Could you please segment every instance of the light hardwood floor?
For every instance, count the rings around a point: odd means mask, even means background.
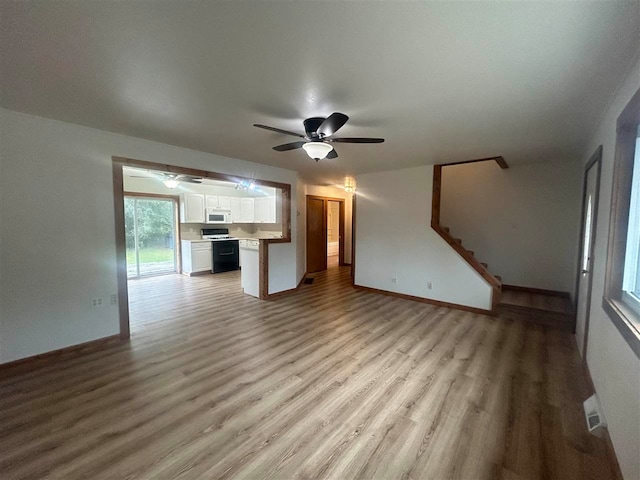
[[[30,371],[4,372],[0,384],[0,478],[110,479],[307,478],[445,479],[616,478],[616,467],[605,442],[586,433],[580,402],[590,394],[571,334],[539,325],[473,314],[351,289],[348,268],[339,267],[314,276],[316,280],[293,294],[266,303],[241,294],[236,272],[189,278],[178,276],[152,278],[131,282],[132,337],[130,342],[107,346],[74,358],[65,358]]]

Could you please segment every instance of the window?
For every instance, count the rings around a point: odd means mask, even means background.
[[[622,293],[622,301],[627,304],[640,316],[640,126],[637,132],[635,147],[635,151],[631,189],[631,196],[629,208],[629,218],[625,257]]]
[[[618,118],[613,183],[609,237],[603,306],[613,322],[640,359],[640,91],[639,89]]]

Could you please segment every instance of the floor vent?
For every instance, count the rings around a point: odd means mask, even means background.
[[[601,427],[606,427],[606,423],[597,395],[594,394],[582,403],[583,404],[588,431],[591,433],[598,434],[597,430]]]
[[[304,283],[305,284],[312,284],[314,280],[314,278],[305,278]]]

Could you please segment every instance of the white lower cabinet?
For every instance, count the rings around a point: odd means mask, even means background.
[[[241,286],[244,293],[255,297],[259,298],[259,240],[249,239],[243,239],[239,241],[240,257],[240,261],[242,265],[241,274]]]
[[[182,262],[182,267],[183,273],[188,274],[213,270],[212,269],[212,242],[208,241],[204,242],[194,242],[187,240],[181,240]]]

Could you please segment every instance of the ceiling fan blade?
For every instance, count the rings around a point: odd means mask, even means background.
[[[337,112],[333,112],[330,116],[326,118],[318,128],[316,133],[326,136],[332,135],[336,132],[348,121],[349,117],[347,115]]]
[[[371,138],[349,137],[342,138],[338,138],[326,139],[331,142],[352,143],[383,143],[385,139],[379,138]]]
[[[264,125],[260,124],[253,124],[254,127],[256,127],[276,132],[288,135],[297,136],[295,137],[305,138],[305,136],[301,134],[281,129]]]
[[[198,178],[179,178],[178,181],[186,183],[199,184],[203,183],[202,182],[202,180]]]
[[[325,158],[330,159],[334,159],[338,157],[338,154],[335,149],[334,149],[330,151]]]
[[[300,141],[298,142],[294,142],[286,144],[284,144],[273,147],[273,150],[280,151],[286,151],[300,148],[307,142]]]

